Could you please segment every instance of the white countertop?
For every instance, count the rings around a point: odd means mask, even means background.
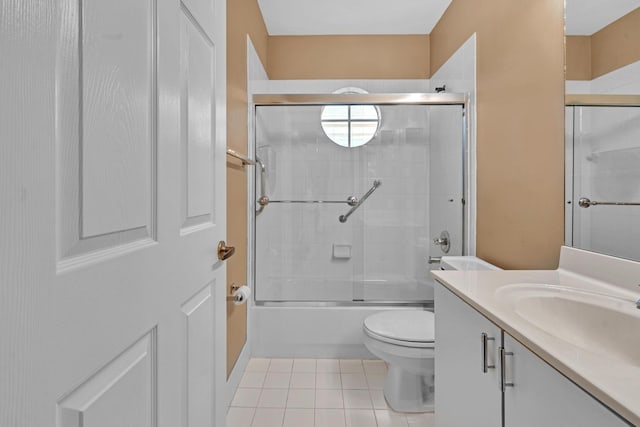
[[[618,277],[613,281],[615,285],[575,271],[575,256],[581,256],[580,251],[569,248],[571,253],[567,257],[568,249],[563,247],[565,269],[539,271],[432,271],[436,280],[572,381],[633,424],[640,425],[640,360],[637,364],[621,363],[605,355],[590,352],[572,345],[537,327],[517,314],[514,309],[495,297],[495,292],[504,286],[516,283],[527,283],[555,285],[611,294],[630,299],[637,298],[638,292],[631,286],[636,286],[640,281],[640,275],[637,274],[640,263],[633,263],[626,273],[626,277]],[[587,265],[586,270],[593,269],[593,254],[587,254]],[[623,266],[628,267],[631,261],[623,260]],[[640,331],[638,331],[638,345],[640,345]],[[611,263],[610,257],[605,262]],[[563,263],[561,256],[561,268]]]

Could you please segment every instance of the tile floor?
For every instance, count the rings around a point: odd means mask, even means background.
[[[434,427],[433,413],[417,414],[396,413],[387,406],[382,390],[387,368],[382,360],[292,359],[254,359],[250,360],[227,414],[227,427],[417,427]]]

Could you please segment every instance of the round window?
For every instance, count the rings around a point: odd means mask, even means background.
[[[340,146],[352,148],[361,146],[369,142],[375,135],[378,129],[380,121],[379,109],[373,105],[328,105],[322,108],[321,119],[322,128],[327,137]],[[358,88],[344,88],[334,93],[368,93]]]

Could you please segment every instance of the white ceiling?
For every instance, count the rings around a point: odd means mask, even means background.
[[[625,15],[640,6],[640,0],[566,0],[566,35],[591,35],[607,25]]]
[[[258,0],[268,31],[270,35],[318,35],[341,34],[429,34],[451,2],[451,0]],[[640,6],[640,0],[566,0],[566,31],[568,35],[590,35]]]
[[[451,0],[258,0],[269,35],[322,35],[355,34],[429,34],[451,2]]]

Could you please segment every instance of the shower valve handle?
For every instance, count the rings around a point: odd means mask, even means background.
[[[440,236],[433,239],[433,243],[436,245],[439,245],[443,253],[448,253],[450,249],[451,243],[450,236],[449,234],[446,230],[441,232]]]
[[[446,237],[442,238],[443,237],[438,237],[433,239],[433,243],[437,245],[446,245],[448,244],[448,240]]]

